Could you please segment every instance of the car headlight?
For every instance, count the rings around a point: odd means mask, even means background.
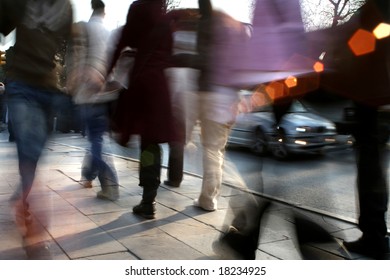
[[[308,126],[298,126],[297,128],[296,126],[296,131],[299,132],[303,133],[312,131],[312,128]]]
[[[336,126],[333,124],[330,124],[326,125],[326,130],[329,131],[333,132],[336,131]]]

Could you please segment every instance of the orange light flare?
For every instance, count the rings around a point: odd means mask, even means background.
[[[284,82],[288,88],[292,88],[297,86],[298,82],[298,79],[297,78],[293,76],[289,76]]]
[[[258,107],[262,106],[266,104],[266,100],[265,99],[264,94],[261,93],[257,91],[256,92],[255,91],[251,97],[251,103],[253,107]]]
[[[313,68],[316,73],[320,73],[324,71],[324,64],[322,62],[318,61],[313,65]]]
[[[284,93],[284,84],[281,82],[272,82],[266,86],[265,90],[272,100],[275,100],[279,98],[283,97]]]
[[[367,54],[375,51],[376,43],[376,39],[374,35],[370,32],[362,29],[358,29],[352,36],[348,42],[348,44],[352,52],[357,56],[359,56]]]
[[[385,23],[380,23],[373,31],[374,36],[378,39],[383,39],[390,36],[390,25]]]
[[[238,104],[238,112],[236,113],[246,113],[250,112],[250,108],[247,105],[245,101],[241,100]]]

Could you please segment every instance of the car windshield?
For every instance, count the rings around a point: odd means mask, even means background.
[[[291,104],[291,105],[288,111],[290,113],[299,113],[308,112],[308,111],[301,102],[300,102],[296,100]]]
[[[241,90],[240,92],[241,100],[239,104],[239,110],[241,113],[258,112],[273,112],[272,105],[272,100],[269,95],[264,92],[263,88],[259,87],[249,90]],[[302,103],[298,100],[294,100],[291,105],[291,106],[287,112],[290,113],[304,113],[308,111]]]

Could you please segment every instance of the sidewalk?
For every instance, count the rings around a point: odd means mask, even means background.
[[[51,258],[56,260],[79,259],[110,260],[192,260],[223,259],[227,256],[217,256],[212,248],[212,244],[220,235],[225,228],[225,224],[229,198],[233,190],[231,186],[224,184],[219,202],[219,210],[214,212],[205,212],[193,206],[193,199],[198,197],[202,179],[192,174],[185,174],[183,183],[180,188],[161,187],[158,192],[156,220],[146,220],[132,214],[132,207],[140,202],[142,189],[138,185],[138,162],[134,159],[112,156],[119,177],[121,198],[115,202],[103,201],[96,198],[96,193],[101,189],[96,180],[92,189],[85,189],[79,183],[81,164],[85,150],[53,142],[49,142],[39,165],[36,183],[30,197],[35,216],[45,228],[44,240],[49,244]],[[8,203],[9,198],[19,182],[16,154],[14,144],[0,139],[0,233],[2,237],[0,241],[0,260],[19,260],[28,258],[22,246],[22,239],[14,224]],[[256,259],[275,260],[303,260],[297,245],[293,221],[290,215],[293,207],[275,202],[265,215]],[[307,249],[320,259],[365,259],[361,256],[355,255],[350,256],[340,249],[341,239],[353,240],[361,235],[356,225],[314,213],[302,212],[306,216],[327,229],[335,238],[336,242],[308,245]],[[165,170],[162,174],[164,180]]]

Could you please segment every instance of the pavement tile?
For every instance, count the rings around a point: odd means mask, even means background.
[[[82,223],[64,226],[56,226],[49,229],[50,233],[65,253],[72,259],[77,259],[85,257],[126,251],[126,248],[123,246],[95,224],[91,222],[86,223]]]
[[[82,213],[85,215],[89,215],[93,214],[109,212],[119,211],[123,209],[119,205],[114,202],[106,200],[102,200],[96,197],[96,193],[95,192],[91,192],[90,196],[82,197],[75,197],[67,198],[67,201],[75,207]]]
[[[266,253],[279,259],[286,260],[302,260],[302,257],[299,252],[299,248],[295,245],[297,244],[291,240],[280,240],[276,242],[266,243],[261,243],[259,246],[259,250],[260,250]]]
[[[190,260],[203,259],[208,256],[206,256],[197,250],[193,248],[189,245],[173,237],[158,229],[154,229],[152,235],[137,236],[133,236],[121,239],[121,243],[128,248],[130,252],[135,255],[139,258],[145,260]]]

